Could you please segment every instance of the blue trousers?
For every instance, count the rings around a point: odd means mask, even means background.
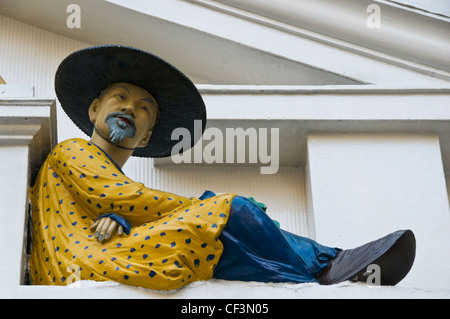
[[[219,238],[225,247],[222,256],[214,271],[213,277],[218,279],[247,281],[270,282],[289,282],[296,283],[317,282],[316,276],[328,266],[329,261],[335,257],[341,249],[323,246],[310,239],[293,234],[278,228],[275,224],[260,207],[245,197],[238,196],[233,199],[228,222]],[[204,196],[209,196],[205,192]]]

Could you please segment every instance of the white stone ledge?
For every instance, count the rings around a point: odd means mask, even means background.
[[[403,121],[416,120],[425,121],[429,120],[438,121],[450,121],[450,87],[401,87],[379,86],[294,86],[227,86],[199,85],[198,87],[206,103],[208,112],[208,119],[213,120],[362,120],[399,120]]]
[[[228,281],[214,279],[207,281],[195,282],[179,290],[172,292],[163,292],[125,285],[114,282],[104,282],[82,281],[69,286],[19,286],[16,290],[8,292],[7,298],[27,298],[38,299],[42,298],[61,299],[71,298],[92,299],[122,299],[126,298],[147,299],[269,299],[379,299],[423,299],[450,298],[450,290],[442,289],[425,289],[407,288],[399,286],[389,286],[377,287],[369,286],[364,283],[356,283],[346,282],[329,286],[323,286],[314,283],[298,284],[288,284]]]
[[[0,99],[7,98],[12,98],[16,99],[21,98],[28,98],[34,96],[34,88],[33,86],[23,85],[14,85],[0,84]]]

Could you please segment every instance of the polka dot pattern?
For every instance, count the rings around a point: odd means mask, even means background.
[[[210,279],[223,251],[223,246],[218,238],[227,222],[233,194],[226,194],[203,200],[185,197],[149,188],[126,177],[107,154],[93,144],[81,139],[71,139],[57,145],[44,163],[30,193],[33,210],[33,247],[30,259],[30,267],[33,285],[66,285],[76,269],[81,279],[101,281],[111,280],[130,285],[161,290],[177,289],[193,281]],[[114,213],[126,219],[133,226],[129,235],[113,235],[109,241],[99,243],[88,228],[97,217],[107,213]]]

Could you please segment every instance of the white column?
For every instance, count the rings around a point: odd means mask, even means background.
[[[307,177],[309,220],[314,227],[315,239],[322,244],[347,248],[353,248],[399,229],[411,229],[415,234],[417,242],[416,260],[410,273],[399,285],[420,288],[448,288],[450,284],[450,223],[449,204],[439,140],[435,135],[344,134],[338,135],[329,135],[309,135],[307,142]]]
[[[14,296],[18,288],[23,284],[27,263],[27,256],[26,252],[28,213],[29,198],[28,193],[31,180],[47,155],[56,142],[55,107],[55,100],[41,100],[32,98],[32,88],[3,85],[0,98],[0,221],[0,297],[9,297]]]
[[[15,287],[22,283],[24,272],[25,244],[26,242],[25,233],[26,223],[25,225],[28,200],[27,192],[28,188],[28,164],[29,152],[28,145],[17,146],[17,145],[10,146],[0,145],[0,173],[1,179],[0,188],[1,192],[0,201],[0,232],[3,240],[0,241],[0,270],[2,286],[7,287]]]

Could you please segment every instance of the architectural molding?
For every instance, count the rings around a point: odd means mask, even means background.
[[[54,99],[34,99],[1,98],[0,101],[0,133],[3,136],[20,136],[27,137],[30,142],[41,129],[44,135],[42,148],[51,145],[56,145],[57,138],[56,133],[56,104]]]
[[[313,2],[305,0],[294,1],[284,0],[277,1],[243,0],[190,0],[211,7],[215,6],[221,10],[232,12],[233,10],[224,6],[217,6],[217,2],[236,8],[241,9],[240,13],[234,13],[243,17],[247,11],[272,20],[272,22],[266,21],[276,27],[277,22],[301,28],[315,33],[317,38],[336,46],[346,46],[363,54],[371,55],[379,59],[389,59],[394,63],[400,63],[408,67],[417,67],[426,70],[428,66],[439,74],[439,70],[445,71],[446,78],[450,69],[450,61],[448,57],[450,50],[450,45],[447,40],[450,36],[450,17],[434,14],[389,1],[377,0],[346,0],[337,2],[330,0],[318,0]],[[368,11],[369,6],[374,4],[378,5],[380,12],[380,28],[369,28],[367,21],[372,11]]]
[[[14,98],[14,99],[31,97],[34,96],[34,88],[33,86],[21,85],[11,85],[1,84],[0,82],[0,99],[9,98]]]
[[[448,129],[450,122],[450,87],[443,86],[437,88],[427,87],[353,86],[228,86],[198,85],[207,106],[208,119],[207,127],[219,128],[225,137],[225,128],[253,128],[257,130],[261,128],[279,128],[280,140],[280,166],[301,167],[305,165],[306,140],[308,135],[333,132],[337,134],[363,133],[374,134],[416,134],[435,135],[439,137],[445,171],[450,172],[450,133]],[[175,165],[171,158],[154,159],[154,165]],[[262,165],[259,161],[253,165]]]
[[[430,86],[424,85],[412,85],[408,86],[402,85],[327,85],[323,86],[291,85],[220,85],[198,84],[197,87],[201,94],[254,94],[258,95],[265,94],[281,94],[279,95],[301,94],[383,94],[450,94],[450,84],[434,85]]]
[[[445,30],[436,31],[436,24],[447,22],[436,19],[424,22],[427,27],[416,33],[422,40],[412,49],[409,43],[416,43],[416,34],[410,30],[410,24],[390,26],[387,22],[380,30],[371,30],[370,33],[390,32],[377,38],[379,43],[385,43],[385,47],[364,45],[361,39],[365,38],[368,43],[377,42],[368,36],[366,23],[367,13],[359,1],[347,0],[349,7],[332,5],[325,6],[326,1],[315,1],[315,6],[321,4],[322,16],[337,16],[333,20],[317,19],[316,11],[302,11],[310,13],[309,19],[294,15],[291,19],[302,22],[295,24],[286,18],[281,19],[274,16],[265,16],[260,12],[270,1],[258,1],[261,5],[260,9],[244,10],[217,1],[203,0],[155,0],[150,7],[147,1],[101,0],[79,0],[78,4],[82,10],[81,28],[68,28],[66,24],[67,16],[66,9],[71,0],[25,0],[21,1],[1,0],[0,13],[58,34],[88,43],[97,44],[115,43],[135,46],[152,52],[166,59],[181,69],[197,83],[231,84],[292,85],[326,85],[419,83],[424,85],[446,83],[450,78],[450,73],[445,65],[448,49]],[[338,34],[328,34],[320,28],[308,28],[308,20],[318,23],[328,23],[331,30],[347,27],[347,38],[340,38]],[[383,12],[389,19],[414,20],[407,11],[396,9],[396,16],[390,17],[391,9],[382,7]],[[423,52],[422,58],[410,59],[406,53]],[[405,55],[399,54],[390,46],[401,45]],[[356,3],[360,3],[357,7],[363,12],[354,12]],[[442,64],[434,65],[427,62],[435,60]],[[252,1],[242,1],[247,5]]]
[[[42,161],[48,154],[53,146],[57,144],[56,117],[56,103],[54,99],[42,99],[34,98],[34,87],[23,85],[9,85],[0,85],[0,146],[5,145],[12,146],[16,145],[29,146],[30,150],[37,149],[30,158],[31,166],[31,170],[37,169]]]

